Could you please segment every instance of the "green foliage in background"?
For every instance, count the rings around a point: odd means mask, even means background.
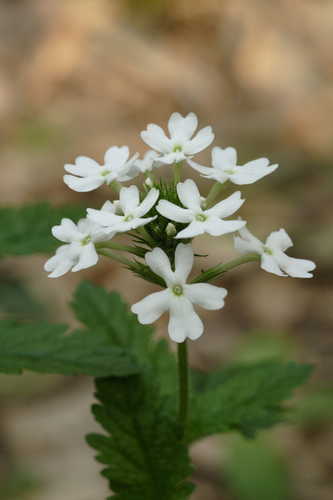
[[[77,206],[64,206],[54,207],[47,203],[39,203],[17,207],[6,207],[0,208],[0,257],[12,256],[29,255],[39,253],[48,253],[54,251],[59,246],[59,242],[52,236],[51,231],[52,226],[60,223],[61,218],[66,217],[76,220],[85,216],[85,210]]]
[[[105,465],[104,472],[117,499],[122,500],[156,499],[185,500],[194,488],[188,480],[192,470],[188,454],[188,444],[211,434],[237,430],[247,436],[252,436],[260,429],[269,427],[283,419],[285,413],[283,401],[290,396],[293,389],[305,381],[312,369],[307,365],[275,361],[266,361],[233,366],[210,374],[192,372],[192,393],[187,434],[182,438],[177,412],[177,367],[175,357],[164,340],[153,341],[151,328],[140,324],[117,293],[110,293],[85,281],[77,288],[72,305],[77,318],[86,328],[67,334],[67,326],[45,323],[16,323],[9,321],[0,321],[0,371],[6,373],[18,373],[25,369],[41,372],[68,374],[86,374],[98,377],[96,381],[98,405],[94,405],[93,412],[106,433],[88,435],[88,443],[97,450],[97,459]]]

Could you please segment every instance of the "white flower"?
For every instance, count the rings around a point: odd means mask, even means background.
[[[292,241],[286,231],[282,229],[272,232],[263,243],[253,235],[245,227],[239,231],[239,236],[234,237],[235,247],[241,253],[253,252],[258,253],[261,257],[261,268],[271,273],[281,276],[288,276],[302,278],[310,278],[314,276],[310,272],[316,268],[315,263],[309,260],[293,258],[285,254],[286,250],[293,245]]]
[[[159,160],[159,154],[155,151],[150,150],[148,151],[147,151],[142,159],[137,159],[134,164],[137,169],[142,173],[149,172],[158,167],[162,164]]]
[[[143,216],[148,213],[155,204],[159,196],[159,191],[153,187],[144,199],[140,204],[139,189],[134,185],[127,188],[123,187],[120,191],[120,197],[119,201],[113,203],[113,211],[106,212],[103,210],[87,209],[88,214],[88,218],[95,222],[104,228],[118,232],[126,232],[148,223],[155,219],[157,216],[144,218]]]
[[[160,200],[156,208],[161,215],[171,220],[181,223],[189,223],[188,227],[179,232],[175,238],[191,238],[200,234],[207,233],[214,236],[218,236],[239,230],[247,222],[239,220],[222,220],[238,210],[245,200],[241,199],[241,193],[237,191],[227,198],[207,210],[201,209],[202,200],[198,188],[193,180],[189,179],[184,182],[177,184],[177,190],[178,196],[181,202],[186,208],[182,208],[166,200]]]
[[[193,305],[198,305],[209,310],[221,309],[224,305],[224,299],[227,294],[227,290],[206,283],[188,284],[186,282],[193,265],[193,250],[191,246],[179,243],[175,252],[175,271],[172,270],[168,257],[161,248],[155,248],[150,252],[146,253],[145,259],[147,264],[153,272],[162,277],[168,287],[162,291],[151,294],[132,306],[131,311],[138,315],[139,323],[148,324],[155,322],[164,312],[169,311],[169,320],[168,331],[171,339],[177,342],[182,342],[187,338],[194,340],[201,336],[204,328],[201,320],[195,311]]]
[[[229,180],[235,184],[240,185],[251,184],[274,171],[278,168],[277,164],[269,166],[269,160],[266,158],[261,158],[249,162],[241,166],[237,166],[237,153],[235,149],[231,147],[224,149],[215,146],[212,150],[212,167],[206,167],[198,164],[191,160],[187,161],[191,166],[202,174],[203,177],[222,183]]]
[[[99,258],[95,247],[95,243],[110,240],[115,234],[112,232],[107,233],[101,230],[101,227],[86,218],[82,219],[76,224],[71,220],[67,218],[63,218],[60,225],[54,226],[52,229],[53,236],[66,244],[59,247],[54,255],[45,263],[44,268],[47,272],[50,272],[49,277],[54,278],[59,277],[71,270],[74,272],[90,267],[96,264]],[[109,208],[107,202],[103,208],[106,212]]]
[[[180,162],[203,150],[211,144],[214,139],[214,134],[210,126],[203,128],[193,137],[198,125],[198,121],[197,117],[193,112],[184,117],[178,113],[172,113],[168,123],[168,128],[170,137],[166,136],[162,128],[154,124],[149,124],[146,130],[141,132],[141,138],[147,145],[156,151],[161,154],[159,160],[164,163],[170,164]]]
[[[86,192],[94,190],[104,184],[110,185],[114,181],[122,182],[130,180],[137,175],[138,171],[135,167],[134,164],[138,157],[137,153],[129,160],[129,150],[127,146],[119,147],[115,146],[108,149],[104,157],[104,165],[100,165],[93,159],[83,156],[76,157],[75,165],[70,164],[66,164],[64,168],[68,172],[74,175],[64,175],[64,182],[72,189],[79,192]]]

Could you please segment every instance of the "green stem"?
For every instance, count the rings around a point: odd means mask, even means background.
[[[187,344],[186,340],[183,342],[178,344],[178,363],[179,385],[179,421],[181,428],[182,436],[184,435],[186,427],[188,411],[189,389],[189,369],[188,365]]]
[[[213,203],[220,192],[227,187],[227,181],[223,183],[223,184],[219,182],[216,182],[212,187],[209,192],[207,197],[205,201],[205,208],[209,208]]]
[[[181,183],[181,176],[182,162],[179,162],[174,164],[174,182],[176,186],[180,181]]]
[[[243,256],[230,261],[224,264],[220,264],[207,270],[203,272],[191,281],[191,283],[195,283],[206,282],[211,280],[226,272],[235,268],[242,264],[250,262],[259,260],[260,256],[255,253],[251,253]]]
[[[111,258],[123,264],[128,267],[132,265],[132,263],[130,260],[115,253],[106,248],[102,248],[97,250],[100,255],[106,256]]]
[[[127,252],[131,253],[140,257],[144,257],[144,256],[146,252],[143,248],[142,250],[138,248],[134,247],[111,242],[101,242],[96,244],[96,248],[99,249],[110,249]]]

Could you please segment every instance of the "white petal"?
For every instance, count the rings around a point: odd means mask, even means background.
[[[166,200],[160,200],[157,206],[156,205],[156,210],[163,216],[169,219],[177,222],[184,223],[190,222],[193,218],[193,214],[190,210],[182,208]]]
[[[285,276],[287,275],[283,272],[282,272],[274,256],[270,255],[266,253],[263,253],[261,257],[261,263],[260,267],[264,270],[279,276]]]
[[[75,223],[71,220],[67,218],[63,218],[60,225],[55,225],[57,226],[52,227],[52,233],[54,237],[61,241],[68,243],[81,238],[82,236],[77,227]]]
[[[201,197],[197,186],[192,179],[187,179],[186,181],[178,183],[176,188],[179,199],[183,205],[187,208],[194,210],[200,210]]]
[[[145,297],[145,298],[133,305],[132,304],[131,310],[133,313],[138,315],[138,321],[142,324],[150,324],[154,322],[159,319],[162,314],[169,309],[170,295],[168,290],[164,290],[159,292],[153,293]]]
[[[183,151],[187,154],[195,154],[201,151],[210,145],[213,141],[215,136],[210,125],[200,130],[193,139],[186,143]]]
[[[254,253],[263,254],[263,245],[261,241],[257,238],[244,226],[239,232],[239,238],[237,235],[234,239],[235,248],[241,253],[256,252]]]
[[[167,138],[162,128],[154,124],[149,124],[146,130],[141,132],[141,138],[149,147],[162,153],[170,152],[171,148],[171,144],[170,139]]]
[[[168,330],[171,339],[176,342],[182,342],[187,338],[194,340],[198,338],[202,335],[204,329],[202,321],[196,313],[190,301],[186,297],[182,296],[183,297],[172,297],[170,304],[170,316]]]
[[[237,162],[237,153],[235,148],[229,147],[223,149],[219,147],[214,147],[212,150],[212,165],[217,168],[223,170],[232,169],[236,166]]]
[[[227,291],[226,289],[209,284],[205,283],[199,283],[195,284],[189,284],[185,286],[185,292],[186,296],[191,302],[209,310],[216,310],[221,309],[224,305],[224,299],[227,295]]]
[[[316,266],[315,263],[310,260],[294,258],[286,255],[281,253],[279,253],[276,258],[281,269],[287,274],[292,277],[305,278],[309,278],[313,277],[313,274],[309,272],[314,270]]]
[[[125,164],[128,159],[129,155],[129,150],[127,146],[117,147],[118,146],[114,146],[109,148],[106,152],[104,156],[104,160],[106,165],[117,166],[121,166]]]
[[[90,177],[99,176],[101,168],[99,164],[94,160],[88,157],[82,156],[78,156],[75,161],[75,165],[69,164],[65,164],[64,168],[68,173],[84,177]]]
[[[172,152],[164,155],[160,157],[160,161],[165,164],[167,164],[178,163],[182,161],[186,158],[185,154],[181,151],[177,152]]]
[[[104,211],[110,213],[115,213],[116,209],[115,205],[111,201],[107,200],[103,205],[101,208],[101,211]]]
[[[140,204],[135,211],[136,216],[141,217],[150,211],[150,210],[155,204],[159,196],[159,190],[152,188],[149,192],[145,198]]]
[[[98,258],[99,258],[94,245],[93,243],[90,243],[82,246],[82,249],[77,263],[72,269],[73,273],[83,269],[93,266],[98,263]]]
[[[157,218],[157,216],[152,216],[154,217],[140,218],[136,218],[132,220],[129,222],[130,226],[130,228],[126,230],[136,229],[138,227],[144,226]]]
[[[212,218],[205,222],[205,232],[213,236],[219,236],[233,232],[237,231],[246,225],[246,221],[240,220],[223,220],[216,218]]]
[[[214,170],[213,168],[209,167],[203,166],[197,163],[190,159],[187,159],[187,163],[193,168],[202,174],[208,176],[210,176]]]
[[[70,175],[64,175],[63,179],[65,184],[73,190],[79,192],[88,192],[96,189],[101,186],[104,182],[104,178],[100,176],[98,177],[87,177],[81,178]]]
[[[236,184],[240,185],[251,184],[276,170],[279,166],[277,164],[268,166],[269,160],[265,158],[260,158],[262,159],[255,160],[248,163],[243,166],[236,166],[234,174],[230,176],[230,180]]]
[[[241,198],[241,192],[237,191],[227,198],[218,203],[209,209],[204,212],[208,215],[213,215],[217,217],[224,218],[229,216],[233,214],[241,207],[245,200]]]
[[[198,122],[197,116],[193,113],[189,113],[185,118],[180,114],[176,112],[171,115],[169,120],[168,125],[169,132],[171,137],[182,140],[186,139],[190,139],[197,128]]]
[[[73,265],[73,260],[71,257],[69,249],[69,245],[64,245],[58,248],[56,254],[47,261],[44,266],[45,271],[50,272],[49,277],[52,278],[56,278],[61,276],[65,274],[70,270]]]
[[[267,238],[265,244],[267,246],[270,248],[274,249],[278,249],[284,252],[287,249],[293,246],[292,240],[291,239],[285,230],[281,228],[280,230],[272,232]]]
[[[132,185],[131,187],[125,187],[121,188],[119,195],[119,203],[122,210],[124,214],[131,214],[138,206],[140,202],[138,186]]]
[[[194,257],[192,245],[188,244],[179,243],[176,248],[175,253],[175,278],[181,282],[181,283],[185,283],[192,269]]]
[[[194,221],[190,223],[187,227],[178,233],[175,237],[175,239],[183,239],[192,238],[198,235],[203,234],[206,230],[206,222],[201,222],[194,220]]]
[[[101,226],[108,227],[112,226],[118,222],[123,219],[123,217],[102,210],[98,210],[89,208],[87,210],[87,217],[94,222],[101,225]]]
[[[152,251],[145,253],[145,259],[146,263],[154,273],[163,278],[167,285],[174,281],[174,274],[171,268],[170,262],[168,257],[164,251],[160,248],[156,247]]]

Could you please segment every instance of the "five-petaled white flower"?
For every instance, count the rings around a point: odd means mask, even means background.
[[[220,183],[223,183],[228,180],[235,184],[240,185],[251,184],[274,171],[278,168],[278,164],[270,165],[269,167],[269,160],[266,158],[260,158],[249,162],[241,166],[237,166],[237,153],[235,149],[231,147],[223,149],[219,147],[214,147],[212,150],[212,167],[207,167],[200,165],[192,160],[188,160],[188,163],[195,169],[201,173],[203,177],[214,180]]]
[[[255,252],[261,256],[261,268],[271,273],[281,276],[288,276],[302,278],[310,278],[314,276],[309,272],[314,270],[316,266],[314,262],[304,259],[299,259],[291,257],[285,254],[285,251],[293,245],[292,241],[286,231],[282,229],[272,232],[263,244],[258,238],[256,238],[248,229],[244,228],[239,231],[239,236],[235,236],[234,240],[236,249],[242,253]]]
[[[148,324],[155,322],[164,312],[169,311],[169,318],[168,331],[172,340],[176,342],[182,342],[187,338],[194,340],[201,336],[204,328],[201,320],[195,311],[193,305],[198,305],[209,310],[218,310],[224,306],[224,299],[227,294],[226,289],[205,283],[191,284],[186,283],[193,265],[193,251],[192,246],[179,243],[175,252],[175,271],[172,270],[168,257],[161,248],[155,248],[150,252],[146,253],[145,259],[147,264],[153,272],[162,277],[166,284],[167,289],[149,295],[131,307],[132,312],[138,315],[139,323]]]
[[[113,209],[107,212],[104,210],[87,209],[88,217],[90,219],[104,228],[118,232],[126,232],[144,225],[154,220],[157,216],[143,218],[155,204],[159,196],[159,190],[153,188],[149,191],[144,200],[140,204],[140,197],[138,188],[134,184],[128,188],[124,187],[120,190],[119,201],[112,203]]]
[[[74,272],[93,266],[98,262],[99,257],[95,247],[95,243],[109,240],[114,236],[114,232],[104,232],[99,225],[86,218],[82,219],[76,224],[71,220],[67,218],[63,218],[60,225],[54,226],[52,229],[53,236],[66,244],[57,249],[55,254],[45,263],[44,268],[49,274],[49,278],[56,278],[65,274],[70,270]],[[106,212],[109,208],[108,202],[102,207]]]
[[[104,158],[104,165],[100,165],[94,160],[88,157],[82,156],[77,157],[74,165],[70,164],[66,164],[64,168],[68,172],[74,175],[64,175],[64,182],[72,189],[79,192],[86,192],[94,190],[104,184],[110,185],[113,181],[124,182],[132,179],[137,175],[138,171],[135,167],[135,162],[139,156],[136,154],[129,159],[129,150],[127,146],[118,147],[114,146],[106,151]]]
[[[146,144],[160,154],[159,161],[169,164],[180,162],[185,159],[187,160],[195,154],[203,150],[211,144],[214,139],[214,134],[210,126],[203,128],[193,137],[198,125],[198,121],[197,117],[193,112],[184,117],[178,113],[172,113],[169,119],[168,126],[170,137],[167,137],[161,127],[155,124],[149,124],[146,130],[141,132],[141,138]]]
[[[245,200],[241,198],[241,193],[237,191],[227,198],[208,209],[202,209],[202,200],[198,188],[193,180],[189,179],[184,182],[177,184],[177,191],[179,199],[185,208],[180,207],[166,200],[160,200],[156,208],[161,215],[171,220],[181,223],[189,223],[188,227],[180,231],[174,238],[190,238],[205,233],[215,236],[219,236],[225,234],[236,231],[243,227],[247,222],[239,220],[222,220],[226,217],[230,216],[238,210]]]

